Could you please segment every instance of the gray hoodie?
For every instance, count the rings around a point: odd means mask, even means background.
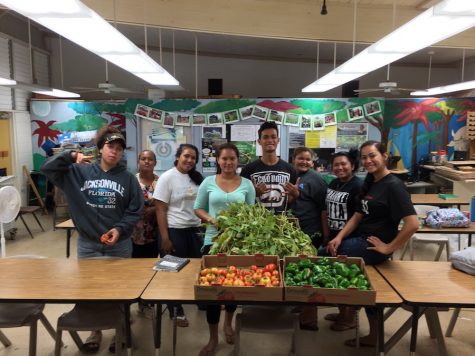
[[[136,222],[140,219],[144,203],[142,192],[135,176],[126,170],[125,166],[119,165],[106,172],[102,170],[98,162],[94,164],[75,164],[71,157],[71,151],[66,151],[50,158],[42,165],[41,170],[52,183],[63,191],[67,200],[72,219],[81,237],[87,238],[98,242],[101,236],[112,228],[118,229],[120,233],[120,241],[130,237]]]

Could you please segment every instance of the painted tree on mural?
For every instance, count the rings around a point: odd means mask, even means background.
[[[304,114],[311,115],[329,113],[343,109],[347,105],[346,101],[341,100],[329,99],[297,99],[293,100],[289,100],[291,104],[297,107],[297,108],[289,110],[289,112],[299,114]]]
[[[446,150],[449,142],[449,125],[452,118],[458,113],[462,110],[462,102],[458,99],[442,99],[434,105],[440,108],[441,119],[434,122],[435,130],[439,131],[439,139],[440,149],[438,146],[437,150],[442,149]]]
[[[33,135],[38,135],[38,147],[42,146],[43,142],[48,141],[46,140],[56,141],[59,134],[62,132],[51,128],[56,121],[54,120],[49,121],[46,123],[42,121],[38,120],[32,120],[32,122],[35,122],[38,126],[38,128],[33,131]]]
[[[404,109],[394,117],[397,121],[396,126],[401,127],[410,123],[413,125],[412,140],[412,146],[411,167],[415,167],[417,160],[417,150],[418,128],[419,123],[422,123],[426,130],[430,132],[429,120],[428,113],[437,113],[441,114],[441,109],[433,105],[439,101],[438,97],[437,98],[424,99],[419,101],[414,100],[410,101],[403,101],[398,103],[397,106]]]

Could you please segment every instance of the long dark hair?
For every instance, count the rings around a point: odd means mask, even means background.
[[[358,150],[353,148],[348,151],[343,151],[337,152],[332,155],[330,159],[330,164],[332,168],[335,157],[346,157],[350,163],[353,167],[352,172],[358,171],[357,170],[359,166],[358,154]]]
[[[368,192],[372,185],[374,181],[374,175],[369,173],[367,173],[367,174],[361,188],[359,198],[362,199]],[[382,143],[378,141],[372,140],[371,140],[364,142],[360,147],[360,155],[363,148],[369,146],[374,146],[383,156],[386,152],[386,146]]]
[[[236,154],[238,161],[240,154],[238,148],[233,144],[228,142],[223,144],[218,147],[216,153],[217,158],[218,160],[221,154],[224,149],[228,149],[233,150]],[[222,170],[218,163],[217,166],[217,174],[221,174]]]
[[[181,155],[185,149],[190,149],[194,150],[196,155],[196,159],[194,167],[188,172],[188,174],[190,178],[196,185],[200,185],[203,180],[203,175],[202,177],[201,173],[196,170],[196,163],[198,163],[199,157],[198,151],[197,147],[191,144],[180,144],[177,150],[175,155],[176,159],[173,166],[177,166],[178,159]]]

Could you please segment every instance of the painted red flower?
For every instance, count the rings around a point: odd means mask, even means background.
[[[38,127],[34,132],[33,130],[33,135],[38,135],[38,147],[42,146],[43,142],[49,139],[54,142],[54,141],[57,141],[57,138],[60,133],[61,135],[61,131],[55,130],[50,128],[56,121],[52,120],[46,123],[42,121],[38,120],[32,120],[32,122],[35,122],[38,126]]]
[[[125,115],[121,114],[113,113],[105,113],[108,115],[113,118],[116,118],[110,124],[110,126],[114,126],[118,128],[121,131],[125,131],[126,127],[126,119]]]
[[[429,130],[429,126],[428,119],[426,115],[427,112],[440,112],[442,111],[438,108],[431,105],[435,104],[440,98],[431,98],[417,102],[413,101],[407,102],[403,102],[397,105],[406,108],[394,117],[399,120],[396,125],[399,126],[403,126],[411,122],[416,123],[419,119],[423,124],[428,132]]]

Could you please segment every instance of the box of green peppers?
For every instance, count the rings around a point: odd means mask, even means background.
[[[297,257],[284,257],[284,300],[291,301],[329,304],[374,305],[376,298],[376,292],[372,287],[365,269],[365,265],[362,258],[341,256],[335,257],[314,257],[301,256]]]

